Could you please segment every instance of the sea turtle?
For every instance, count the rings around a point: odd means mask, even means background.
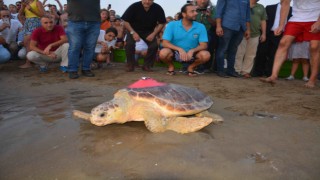
[[[106,102],[92,109],[91,114],[76,110],[72,111],[75,116],[86,120],[90,120],[93,125],[102,126],[114,123],[123,123],[131,121],[143,121],[148,129],[152,132],[163,132],[167,130],[172,130],[182,134],[196,131],[208,125],[212,122],[221,122],[224,120],[218,115],[209,113],[207,110],[212,106],[213,102],[210,97],[196,89],[176,84],[169,84],[158,82],[150,78],[142,78],[142,79],[123,89],[118,90],[111,101]]]

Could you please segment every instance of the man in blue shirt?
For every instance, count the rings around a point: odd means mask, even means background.
[[[239,77],[234,68],[235,58],[238,46],[241,42],[244,34],[247,39],[250,38],[250,4],[249,0],[218,0],[216,8],[216,33],[219,37],[219,41],[218,48],[216,53],[217,69],[217,75],[221,77],[228,77],[230,76],[235,77]],[[224,72],[224,59],[226,53],[227,55],[227,73]]]
[[[194,72],[194,68],[201,64],[206,63],[210,58],[210,54],[207,50],[207,45],[208,39],[206,29],[204,25],[195,21],[197,15],[196,6],[189,4],[185,4],[181,9],[181,13],[182,19],[178,21],[173,21],[168,24],[165,29],[163,36],[163,42],[162,44],[164,48],[161,50],[159,55],[161,60],[167,64],[168,64],[168,75],[175,75],[174,68],[173,59],[174,59],[180,62],[187,62],[191,64],[188,67],[188,76],[194,76],[198,75]]]

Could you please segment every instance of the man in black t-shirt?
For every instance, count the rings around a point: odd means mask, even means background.
[[[156,37],[163,27],[166,22],[165,14],[161,6],[153,2],[153,0],[141,0],[141,2],[134,3],[126,10],[121,19],[125,20],[124,21],[124,25],[128,32],[126,39],[126,45],[125,47],[127,59],[127,72],[134,71],[134,67],[135,57],[134,59],[135,51],[135,42],[140,41],[141,38],[147,43],[148,47],[148,51],[144,61],[144,66],[143,64],[142,70],[147,71],[153,71],[149,68],[153,65],[155,59],[158,48]]]

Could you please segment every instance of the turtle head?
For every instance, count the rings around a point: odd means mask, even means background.
[[[92,124],[99,126],[103,126],[114,123],[121,123],[121,119],[123,111],[122,110],[117,103],[114,103],[111,101],[102,104],[92,109],[91,113],[91,117],[90,120]]]

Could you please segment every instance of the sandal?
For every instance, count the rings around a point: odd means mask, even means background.
[[[174,71],[167,71],[167,73],[165,74],[172,76],[176,74],[176,72]]]
[[[188,71],[188,76],[193,77],[197,76],[198,74],[196,72],[192,71]]]

